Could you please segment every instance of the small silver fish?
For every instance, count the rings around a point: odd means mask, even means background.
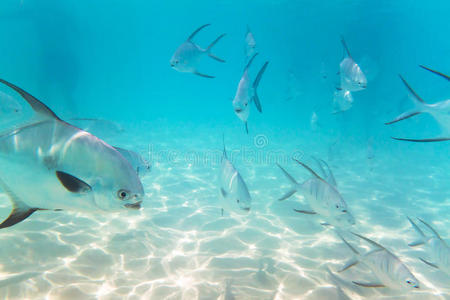
[[[311,128],[313,131],[317,131],[320,126],[319,125],[318,121],[318,117],[316,113],[317,112],[313,112],[311,116],[310,123]]]
[[[237,90],[234,98],[232,102],[233,108],[236,114],[244,123],[247,134],[248,132],[248,128],[247,121],[249,116],[250,110],[250,105],[253,101],[259,112],[262,112],[262,108],[257,93],[257,88],[266,68],[268,64],[266,61],[258,73],[252,85],[250,81],[249,69],[254,59],[258,54],[256,53],[249,61],[244,70],[244,72],[239,82]]]
[[[199,31],[211,24],[205,24],[193,32],[184,43],[180,45],[173,55],[170,61],[170,64],[172,68],[180,72],[192,73],[196,75],[208,78],[213,78],[216,76],[212,76],[201,73],[197,70],[197,66],[201,58],[206,55],[220,62],[225,62],[224,60],[212,54],[211,51],[212,47],[226,34],[221,35],[217,38],[205,49],[202,48],[193,42],[192,40]]]
[[[339,88],[337,88],[333,96],[333,105],[334,111],[331,113],[335,114],[349,110],[352,107],[353,103],[353,99],[352,95],[350,91]]]
[[[247,60],[251,59],[251,58],[256,52],[256,43],[253,35],[251,31],[249,26],[247,24],[247,30],[245,40],[246,45],[245,50],[245,52]]]
[[[312,210],[302,210],[294,209],[297,213],[310,214],[312,215],[317,214],[324,218],[328,222],[325,224],[330,224],[339,227],[347,227],[355,224],[355,220],[353,216],[350,212],[345,201],[336,188],[334,178],[331,173],[328,182],[306,165],[295,159],[294,160],[310,172],[314,176],[301,184],[300,184],[283,168],[277,164],[285,176],[288,178],[292,185],[292,187],[285,195],[278,199],[280,201],[286,200],[298,191],[302,192],[309,204]]]
[[[142,177],[148,174],[151,170],[151,166],[150,162],[146,160],[143,156],[131,150],[124,149],[119,147],[114,147],[118,152],[122,154],[125,159],[129,162],[136,171],[139,176]]]
[[[240,174],[229,160],[226,152],[225,143],[223,140],[223,155],[221,163],[220,176],[220,190],[222,197],[223,202],[222,212],[223,216],[223,209],[229,209],[233,211],[242,211],[249,212],[251,208],[251,197],[249,193],[248,189],[243,179]]]
[[[354,266],[360,262],[370,269],[380,282],[365,282],[353,281],[353,283],[359,286],[375,288],[389,287],[395,289],[419,289],[419,282],[400,259],[384,247],[377,243],[361,235],[352,232],[352,234],[364,240],[376,248],[375,249],[362,255],[352,246],[338,233],[338,235],[349,248],[353,252],[354,256],[351,260],[347,262],[343,268],[338,272],[342,272]]]
[[[362,90],[367,87],[367,80],[364,74],[359,66],[353,59],[343,37],[341,37],[341,41],[345,51],[346,55],[340,64],[340,72],[339,70],[341,81],[341,85],[340,87],[344,90],[352,92]]]
[[[125,209],[139,209],[144,196],[144,191],[141,182],[129,162],[115,149],[98,138],[63,121],[44,104],[31,95],[20,88],[0,78],[1,83],[13,90],[21,96],[33,110],[33,117],[15,128],[0,131],[0,189],[7,194],[12,203],[12,213],[0,224],[0,228],[12,226],[22,221],[38,210],[67,210],[91,212],[96,211],[115,211]]]
[[[450,248],[447,244],[435,230],[427,223],[421,219],[418,220],[423,223],[433,234],[433,236],[426,236],[422,230],[408,217],[409,222],[410,222],[414,229],[419,235],[419,239],[407,245],[414,247],[421,245],[426,245],[432,262],[426,260],[420,257],[419,259],[423,262],[430,266],[440,270],[450,275]]]
[[[392,137],[393,139],[402,141],[417,142],[435,142],[446,141],[450,140],[450,99],[431,104],[426,103],[412,88],[400,74],[399,76],[402,81],[408,90],[410,98],[414,101],[415,108],[401,114],[393,120],[389,122],[385,123],[385,125],[389,125],[412,117],[418,115],[422,113],[428,113],[438,122],[441,127],[442,131],[442,136],[435,138],[418,139],[402,138]],[[450,77],[446,75],[423,66],[421,67],[438,75],[450,81]]]

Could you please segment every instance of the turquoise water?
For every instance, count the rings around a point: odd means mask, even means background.
[[[434,249],[407,246],[418,237],[406,217],[421,218],[433,226],[444,240],[449,240],[450,211],[448,142],[432,143],[411,143],[392,140],[390,136],[412,138],[441,137],[445,132],[430,115],[425,114],[388,126],[383,124],[415,106],[398,75],[402,75],[425,101],[433,103],[449,98],[449,82],[418,67],[419,64],[450,74],[449,5],[446,1],[291,1],[141,1],[3,0],[0,6],[0,77],[21,87],[42,101],[64,120],[75,118],[96,118],[86,129],[112,145],[135,151],[151,162],[151,171],[141,178],[146,194],[141,210],[116,212],[40,211],[14,226],[0,230],[0,296],[5,299],[338,299],[340,288],[351,299],[450,299],[450,274],[420,262],[419,257],[428,258]],[[421,289],[403,290],[358,287],[352,281],[370,282],[375,277],[361,264],[338,274],[352,253],[339,238],[332,226],[321,226],[321,217],[296,213],[291,209],[309,207],[301,192],[282,202],[277,201],[291,186],[275,163],[281,164],[300,183],[312,176],[292,159],[303,161],[318,171],[312,156],[328,161],[337,182],[337,187],[357,221],[350,229],[378,242],[397,255],[421,283]],[[258,88],[263,114],[252,105],[246,133],[231,104],[245,64],[245,37],[247,25],[251,28],[259,54],[250,70],[252,79],[265,61],[270,61]],[[222,134],[225,138],[229,157],[247,185],[253,202],[249,214],[226,210],[222,216],[218,177],[222,153]],[[351,54],[367,77],[367,89],[353,93],[353,106],[343,113],[333,114],[333,94],[339,82],[339,64],[343,58],[340,35],[345,38]],[[222,63],[204,56],[198,69],[217,78],[209,79],[171,69],[169,62],[174,52],[196,28],[208,23],[212,24],[196,34],[194,41],[204,48],[220,34],[227,33],[213,48],[213,53],[227,61]],[[8,216],[11,206],[8,196],[1,191],[1,219]],[[344,231],[346,239],[365,253],[370,246]],[[335,281],[327,272],[327,267],[340,279]],[[2,132],[9,116],[6,106]],[[34,182],[24,182],[32,192]]]

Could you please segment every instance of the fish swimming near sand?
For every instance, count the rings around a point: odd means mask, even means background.
[[[240,211],[249,212],[251,208],[251,197],[248,190],[247,186],[240,174],[236,169],[229,159],[228,160],[224,139],[223,142],[223,154],[221,163],[220,174],[220,191],[222,198],[222,216],[224,209],[229,209],[233,211]]]
[[[87,132],[77,128],[60,119],[50,108],[22,89],[0,78],[0,83],[8,87],[15,96],[19,95],[24,103],[28,104],[32,111],[32,117],[11,129],[0,129],[0,189],[8,196],[12,203],[12,210],[9,216],[0,224],[0,228],[12,226],[24,220],[38,210],[65,210],[91,212],[108,211],[119,211],[125,209],[140,209],[144,194],[143,186],[136,172],[127,160],[115,149],[103,141]]]
[[[333,98],[333,110],[332,114],[335,114],[347,111],[348,110],[352,107],[353,103],[353,98],[351,92],[347,90],[345,90],[341,88],[337,88],[334,93]]]
[[[247,123],[250,112],[250,105],[253,101],[257,109],[261,114],[262,108],[260,102],[257,92],[257,88],[264,73],[268,65],[268,61],[265,62],[258,73],[252,84],[249,73],[249,69],[253,61],[258,54],[257,52],[249,61],[246,66],[243,74],[239,82],[237,90],[234,98],[232,102],[233,107],[236,114],[244,123],[247,134],[248,132],[248,125]]]
[[[404,138],[392,137],[393,139],[402,141],[417,142],[438,142],[450,140],[450,99],[441,101],[433,104],[426,103],[412,88],[404,78],[399,74],[401,80],[408,90],[410,98],[413,100],[415,108],[401,114],[392,121],[385,123],[385,125],[390,125],[423,113],[429,113],[439,124],[442,131],[442,137],[420,139]],[[450,80],[448,76],[444,74],[425,67],[421,66],[423,68],[448,80]]]
[[[193,32],[184,43],[180,45],[173,55],[170,61],[171,67],[179,72],[192,73],[199,76],[207,78],[215,78],[215,76],[208,75],[200,72],[196,69],[201,58],[206,55],[220,62],[225,62],[224,60],[218,57],[211,53],[212,48],[219,40],[225,36],[225,33],[216,38],[205,50],[198,45],[192,41],[196,34],[204,28],[211,25],[209,24],[205,24]]]
[[[280,201],[286,200],[298,191],[304,195],[310,207],[310,210],[300,209],[295,209],[293,210],[299,213],[313,215],[317,214],[322,217],[327,221],[324,225],[329,224],[339,227],[347,227],[355,224],[355,220],[353,216],[350,212],[345,201],[338,191],[333,176],[329,177],[328,181],[320,176],[308,166],[301,162],[293,159],[311,173],[313,175],[311,178],[300,184],[281,166],[277,164],[278,166],[291,183],[292,187],[285,195],[278,199]]]
[[[380,288],[387,287],[395,289],[417,289],[420,287],[419,282],[415,276],[411,273],[407,267],[398,257],[381,245],[361,235],[352,232],[352,234],[367,242],[374,247],[374,249],[364,254],[359,254],[361,253],[349,243],[338,233],[338,235],[353,253],[354,257],[348,261],[345,265],[339,272],[342,272],[360,263],[369,268],[376,277],[377,278],[370,282],[363,282],[358,280],[352,281],[356,285],[369,288]]]
[[[113,147],[126,159],[127,159],[130,164],[140,177],[142,177],[148,174],[151,170],[151,166],[150,162],[146,160],[143,156],[139,154],[134,151],[118,147]]]
[[[427,223],[421,219],[418,220],[424,224],[428,229],[428,230],[432,232],[432,236],[427,236],[408,216],[408,219],[414,229],[419,236],[419,239],[407,245],[411,247],[422,246],[426,246],[427,252],[430,256],[430,260],[427,260],[421,257],[418,258],[426,264],[432,267],[440,270],[449,275],[450,275],[450,248],[447,244],[441,237],[435,229]]]
[[[343,37],[341,37],[341,42],[343,46],[345,53],[344,58],[340,64],[340,68],[339,72],[341,80],[340,87],[343,90],[353,92],[362,90],[367,88],[367,80],[359,65],[355,62],[351,55],[346,43]]]

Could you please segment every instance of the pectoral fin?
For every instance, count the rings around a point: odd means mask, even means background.
[[[353,281],[351,281],[355,284],[359,286],[370,288],[381,288],[386,287],[385,285],[378,283],[366,283]]]
[[[67,173],[60,171],[56,171],[56,175],[59,180],[64,187],[69,191],[73,193],[86,193],[91,191],[92,190],[91,186],[86,183],[83,181]]]

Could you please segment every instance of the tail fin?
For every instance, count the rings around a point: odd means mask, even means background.
[[[354,266],[359,263],[359,262],[358,258],[360,254],[351,244],[347,242],[341,234],[337,231],[336,232],[337,235],[344,243],[353,253],[354,254],[352,258],[345,263],[345,265],[337,272],[342,272]]]
[[[244,69],[244,72],[248,70],[252,63],[254,59],[258,54],[259,53],[255,53],[250,59]]]
[[[426,105],[426,103],[412,88],[404,78],[400,75],[399,76],[400,78],[408,90],[410,96],[413,100],[416,107],[415,109],[405,112],[400,115],[393,120],[389,122],[385,123],[385,125],[389,125],[409,118],[417,115],[423,112],[424,108],[424,105]]]
[[[211,48],[222,38],[227,34],[222,34],[217,38],[207,47],[206,51],[208,54],[208,56],[220,62],[224,62],[226,61],[216,56],[211,53]]]
[[[266,61],[258,73],[253,84],[254,91],[254,95],[253,99],[257,108],[259,112],[262,112],[262,109],[257,92],[257,88],[261,79],[261,78],[265,71],[269,62],[267,61]]]
[[[421,245],[423,245],[428,239],[420,228],[408,217],[407,218],[414,229],[420,237],[419,238],[419,239],[408,244],[408,246],[413,247]]]
[[[189,36],[187,40],[189,41],[194,38],[195,35],[204,28],[211,25],[212,24],[205,24],[203,25],[198,28]]]
[[[280,198],[277,200],[281,201],[285,200],[292,196],[295,192],[296,194],[296,187],[298,184],[296,180],[282,167],[277,163],[277,165],[281,170],[286,177],[290,182],[292,185],[291,189],[287,192]]]
[[[440,76],[449,81],[450,81],[450,76],[449,76],[445,74],[429,68],[422,65],[419,65],[420,67],[433,73]]]

